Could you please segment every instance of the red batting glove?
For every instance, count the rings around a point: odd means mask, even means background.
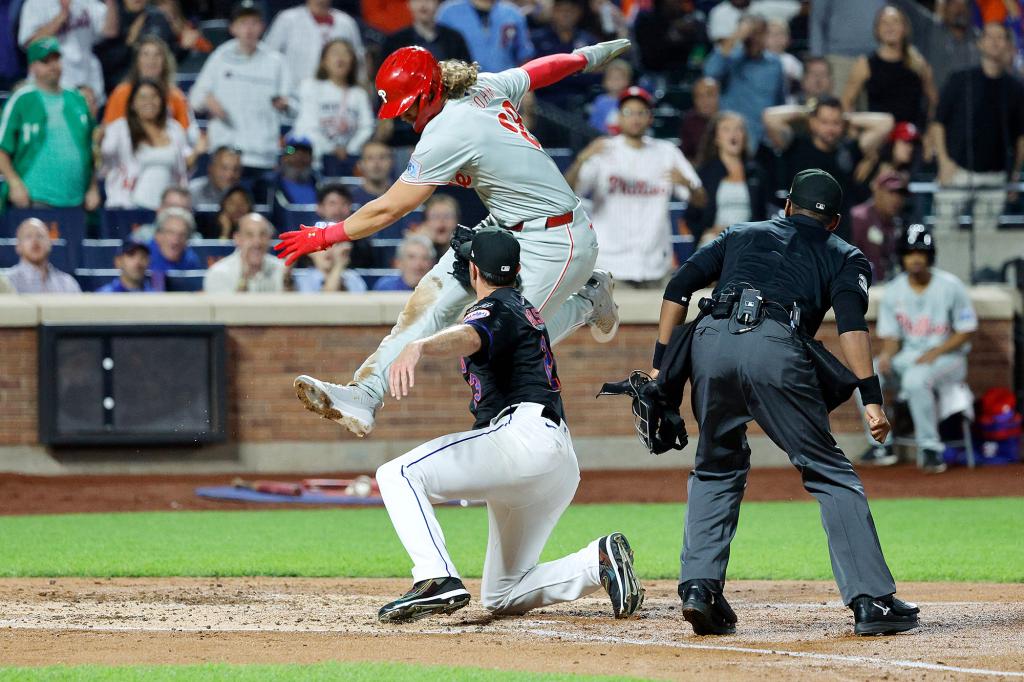
[[[340,222],[328,226],[324,228],[301,225],[299,230],[282,233],[280,237],[280,242],[274,246],[274,250],[279,252],[276,257],[286,260],[286,266],[291,266],[304,255],[323,250],[336,243],[350,240],[344,228],[344,223]]]

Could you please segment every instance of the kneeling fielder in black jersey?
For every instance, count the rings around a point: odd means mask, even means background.
[[[632,551],[621,532],[599,538],[572,555],[540,565],[537,561],[554,525],[575,494],[580,475],[560,397],[560,385],[547,331],[539,313],[514,287],[520,266],[518,241],[504,229],[490,228],[477,231],[467,255],[477,302],[467,310],[463,323],[408,345],[389,368],[389,384],[393,397],[401,399],[414,386],[414,369],[423,355],[461,357],[463,375],[473,392],[470,408],[476,419],[473,430],[437,438],[378,468],[377,481],[395,529],[413,561],[413,589],[378,611],[381,622],[410,621],[437,613],[451,613],[468,604],[470,597],[446,549],[445,541],[431,504],[463,498],[486,500],[489,519],[489,536],[480,597],[488,611],[514,615],[538,607],[577,599],[603,586],[609,594],[616,618],[632,615],[643,602],[643,590],[632,568]]]

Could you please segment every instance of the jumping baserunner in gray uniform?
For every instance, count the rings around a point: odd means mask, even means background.
[[[517,108],[525,92],[549,85],[576,72],[595,70],[629,48],[629,40],[617,40],[577,49],[574,53],[552,55],[497,74],[479,73],[476,66],[453,60],[437,63],[428,51],[416,47],[399,49],[383,62],[376,79],[382,118],[402,117],[422,135],[401,178],[381,197],[368,203],[343,223],[285,233],[278,248],[289,261],[339,241],[366,238],[420,206],[438,186],[451,184],[474,189],[490,213],[481,225],[507,228],[518,238],[522,251],[522,292],[543,314],[554,344],[585,323],[598,341],[610,341],[618,328],[618,312],[613,300],[611,274],[594,270],[598,244],[589,218],[557,167],[525,125]],[[303,375],[294,380],[297,393],[308,409],[340,423],[360,437],[370,432],[387,389],[387,369],[407,344],[452,325],[474,296],[452,276],[455,254],[450,249],[418,285],[392,331],[355,374],[352,384],[338,385]]]

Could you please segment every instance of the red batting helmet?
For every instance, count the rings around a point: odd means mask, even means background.
[[[422,47],[401,47],[388,56],[379,68],[375,81],[377,93],[383,102],[377,116],[383,120],[400,116],[418,102],[419,108],[413,128],[419,134],[428,122],[440,111],[443,105],[441,71],[438,63],[431,53]]]

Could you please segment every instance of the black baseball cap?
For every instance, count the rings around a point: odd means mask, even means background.
[[[497,277],[503,277],[517,272],[520,262],[520,244],[511,233],[501,228],[489,227],[477,231],[472,241],[464,243],[461,248],[461,254],[476,265],[482,271]]]
[[[824,214],[828,216],[833,216],[840,213],[843,197],[842,188],[832,175],[821,169],[813,168],[801,171],[794,176],[788,197],[793,204],[802,208]]]
[[[232,7],[231,18],[232,22],[240,18],[247,16],[253,16],[262,19],[262,13],[259,6],[252,0],[241,0]]]
[[[117,251],[117,255],[125,255],[141,251],[147,253],[145,254],[150,255],[150,249],[146,244],[139,242],[125,240],[122,245]]]

